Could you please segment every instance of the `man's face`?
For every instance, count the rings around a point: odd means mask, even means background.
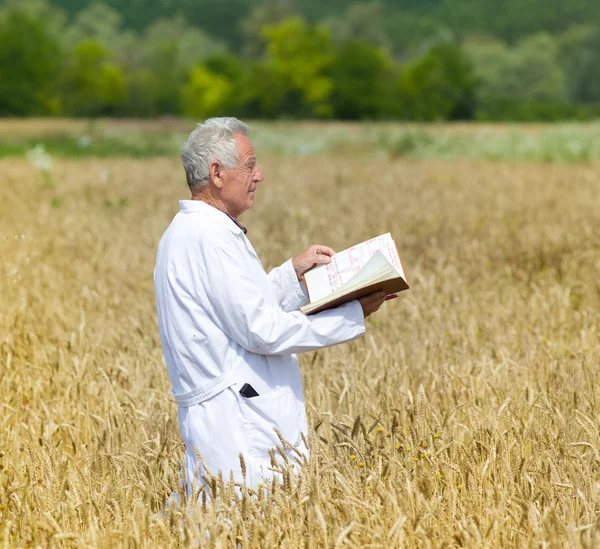
[[[234,137],[237,143],[239,159],[236,167],[232,169],[223,172],[223,187],[221,193],[221,198],[230,213],[233,217],[237,217],[254,205],[254,200],[257,184],[263,180],[263,176],[256,163],[256,156],[254,148],[246,136],[237,133]]]

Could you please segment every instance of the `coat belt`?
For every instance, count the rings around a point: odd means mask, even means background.
[[[233,369],[232,369],[211,380],[202,386],[182,394],[177,394],[173,393],[174,398],[180,407],[190,407],[205,401],[222,391],[234,383]]]

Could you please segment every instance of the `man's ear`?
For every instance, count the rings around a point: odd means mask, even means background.
[[[223,178],[222,180],[223,173],[223,169],[219,162],[216,161],[211,163],[209,167],[209,171],[210,177],[214,185],[220,190],[223,186]]]

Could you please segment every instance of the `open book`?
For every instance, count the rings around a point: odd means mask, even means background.
[[[303,277],[308,293],[310,303],[299,309],[307,315],[331,308],[380,290],[393,294],[409,288],[395,242],[389,232],[337,253],[333,256],[331,262],[308,271]]]

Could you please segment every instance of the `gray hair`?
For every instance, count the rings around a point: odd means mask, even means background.
[[[220,163],[225,170],[235,168],[238,162],[238,153],[237,144],[234,138],[234,134],[248,135],[248,128],[246,124],[234,117],[208,118],[204,123],[200,124],[192,131],[183,147],[181,156],[186,175],[187,182],[190,190],[197,190],[205,186],[209,179],[209,167],[215,161]]]

